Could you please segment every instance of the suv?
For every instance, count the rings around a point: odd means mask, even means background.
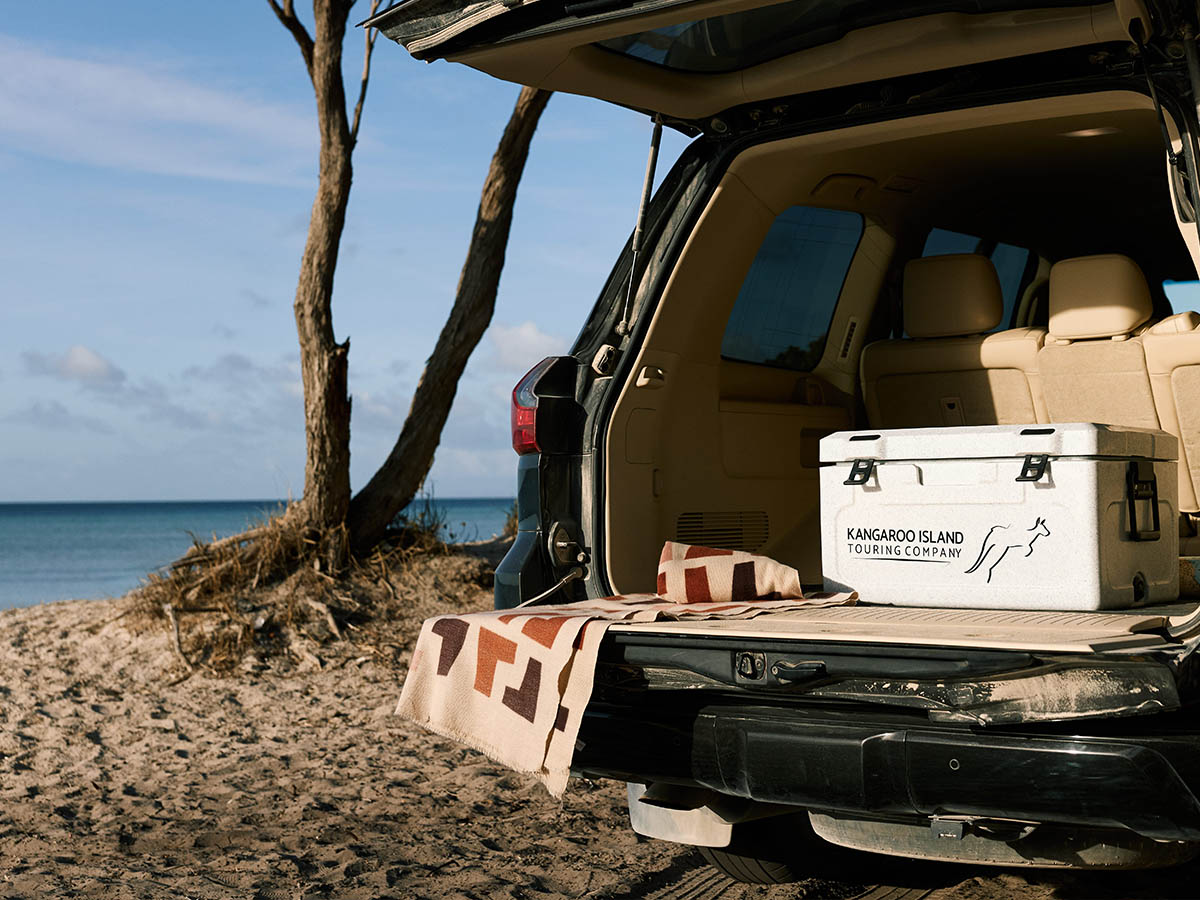
[[[1006,0],[913,3],[833,0],[406,0],[369,22],[421,59],[451,59],[514,82],[593,96],[642,111],[694,138],[647,205],[570,353],[538,364],[513,391],[513,438],[518,460],[519,535],[496,575],[496,606],[654,590],[657,555],[666,540],[762,553],[797,567],[806,584],[822,584],[817,442],[844,429],[1094,422],[1166,430],[1180,439],[1179,525],[1184,557],[1196,556],[1200,484],[1200,315],[1173,312],[1162,283],[1195,278],[1200,255],[1197,215],[1197,7],[1172,0],[1074,2],[1044,8]],[[741,621],[618,624],[608,630],[574,765],[579,773],[628,781],[633,828],[646,835],[698,845],[712,863],[738,880],[769,881],[806,874],[788,856],[799,838],[899,856],[1005,864],[1129,868],[1176,864],[1200,850],[1200,724],[1194,712],[1200,605],[1184,596],[1175,604],[1115,614],[847,607]]]

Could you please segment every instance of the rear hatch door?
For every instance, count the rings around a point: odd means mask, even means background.
[[[742,103],[1070,47],[1128,39],[1132,21],[1141,21],[1149,34],[1153,24],[1141,0],[1094,3],[1063,0],[1048,8],[1020,0],[947,0],[920,3],[879,0],[643,0],[403,0],[367,21],[422,60],[446,59],[461,62],[502,79],[547,89],[591,96],[677,120],[698,121]]]

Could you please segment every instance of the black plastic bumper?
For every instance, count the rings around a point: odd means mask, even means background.
[[[964,815],[1127,829],[1155,839],[1200,840],[1200,733],[1180,728],[1178,716],[1162,733],[1106,734],[1100,722],[1092,735],[932,726],[914,717],[867,710],[788,708],[726,704],[681,708],[679,701],[641,707],[589,706],[580,736],[584,744],[575,757],[575,769],[603,777],[696,784],[739,797],[829,811],[909,816]]]

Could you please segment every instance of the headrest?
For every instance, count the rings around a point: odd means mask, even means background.
[[[903,278],[903,314],[905,331],[910,337],[923,338],[958,336],[988,332],[1000,324],[1003,316],[1003,299],[1001,287],[994,266],[988,257],[976,254],[954,254],[914,259],[905,266]]]
[[[1050,273],[1049,306],[1049,332],[1052,337],[1070,340],[1122,336],[1130,334],[1153,315],[1153,303],[1147,282],[1139,266],[1129,257],[1118,254],[1105,254],[1063,260],[1053,264]]]

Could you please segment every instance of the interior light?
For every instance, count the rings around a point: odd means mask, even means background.
[[[1087,128],[1063,133],[1059,136],[1079,138],[1095,137],[1117,133],[1119,129],[1112,127],[1096,127],[1094,128]]]

